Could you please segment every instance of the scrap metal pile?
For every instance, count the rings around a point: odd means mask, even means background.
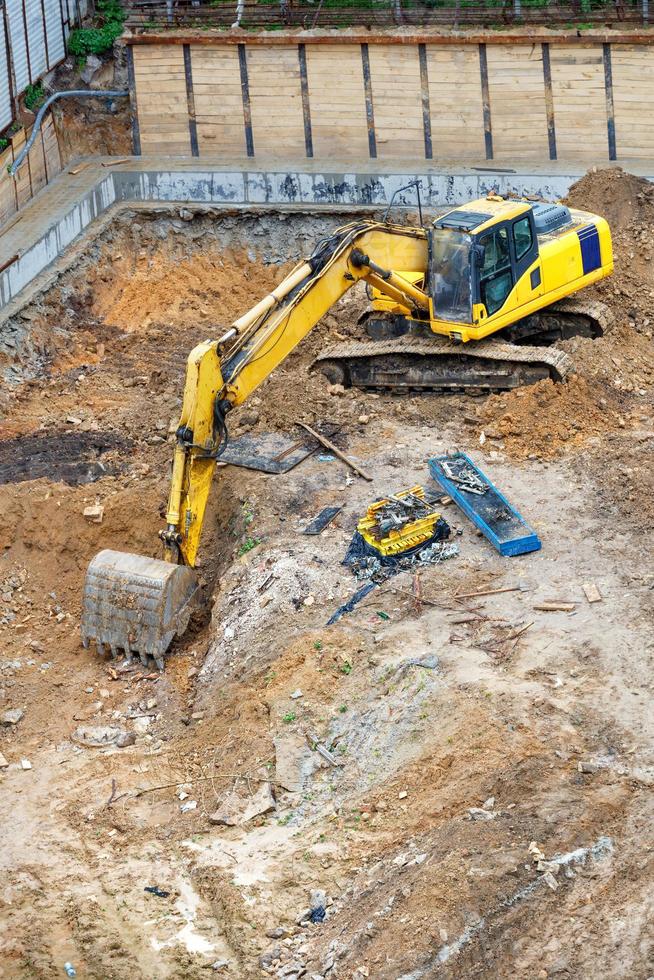
[[[458,554],[458,545],[447,541],[451,532],[449,525],[426,497],[423,486],[415,486],[373,503],[359,522],[344,561],[351,569],[357,580],[379,584],[399,572],[427,564],[437,564]]]
[[[440,466],[446,477],[462,491],[480,496],[486,494],[489,488],[489,484],[485,483],[474,468],[461,457],[456,457],[449,460],[444,460],[440,461]]]

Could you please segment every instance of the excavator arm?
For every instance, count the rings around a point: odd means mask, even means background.
[[[427,237],[423,229],[363,222],[346,226],[320,243],[310,258],[298,265],[272,292],[232,324],[220,340],[200,343],[189,355],[181,416],[179,423],[167,515],[167,529],[161,533],[166,547],[166,560],[195,566],[205,509],[217,459],[226,441],[226,416],[231,409],[242,404],[353,285],[362,278],[385,295],[412,310],[428,312],[428,294],[391,269],[427,270]]]
[[[94,641],[100,653],[107,647],[115,657],[121,649],[129,656],[137,652],[145,665],[151,655],[162,669],[164,655],[175,635],[182,635],[188,624],[199,585],[194,572],[204,516],[216,463],[227,441],[227,417],[230,410],[244,402],[351,287],[361,279],[416,315],[429,313],[429,295],[392,269],[427,271],[428,243],[425,229],[362,221],[342,227],[319,243],[310,258],[296,266],[273,291],[232,324],[220,339],[201,343],[189,355],[174,458],[165,529],[161,533],[165,549],[165,561],[104,549],[90,563],[85,582],[81,628],[83,644]]]

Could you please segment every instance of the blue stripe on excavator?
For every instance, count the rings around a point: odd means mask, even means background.
[[[601,267],[601,258],[599,236],[597,228],[593,225],[589,225],[579,230],[577,233],[580,243],[583,269],[583,274],[585,275]]]

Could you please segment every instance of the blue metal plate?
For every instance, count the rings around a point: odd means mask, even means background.
[[[458,453],[451,456],[444,455],[430,459],[428,464],[432,477],[457,504],[475,525],[502,555],[507,556],[517,555],[539,550],[542,545],[537,535],[525,521],[521,515],[465,453]],[[457,462],[463,462],[472,468],[478,476],[488,487],[487,491],[481,495],[470,493],[458,488],[457,484],[447,477],[442,468],[442,461],[456,469]]]

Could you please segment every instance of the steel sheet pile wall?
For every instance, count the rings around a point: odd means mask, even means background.
[[[88,0],[4,0],[0,22],[0,130],[6,127],[14,118],[15,102],[25,91],[29,85],[35,84],[46,74],[64,60],[66,53],[66,41],[73,27],[79,24],[87,12]]]
[[[4,19],[0,21],[0,131],[10,124],[13,118],[11,73],[10,71],[8,41],[6,28]]]
[[[490,35],[482,39],[401,35],[287,38],[277,35],[230,38],[136,36],[129,41],[132,64],[132,103],[136,111],[135,151],[176,156],[216,156],[227,162],[249,157],[296,162],[305,157],[359,167],[370,159],[414,165],[421,161],[455,164],[489,161],[537,163],[555,160],[599,163],[610,160],[651,159],[654,152],[654,125],[643,85],[654,78],[654,38],[627,38],[609,43],[566,36],[548,40]]]

